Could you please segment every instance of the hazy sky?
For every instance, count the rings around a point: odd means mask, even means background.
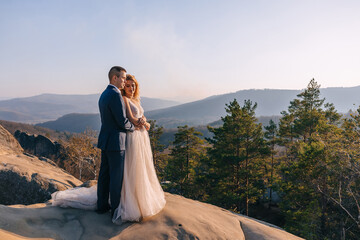
[[[31,96],[44,93],[79,94],[100,93],[108,83],[107,74],[111,66],[119,65],[124,67],[140,81],[142,96],[189,101],[213,95],[254,88],[303,89],[313,77],[323,87],[347,87],[360,85],[360,1],[302,0],[249,0],[245,1],[209,0],[120,1],[94,0],[0,0],[0,98]]]

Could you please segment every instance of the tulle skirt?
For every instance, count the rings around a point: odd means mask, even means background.
[[[139,130],[127,134],[124,170],[124,177],[120,205],[115,212],[113,220],[115,221],[120,218],[124,221],[139,221],[144,217],[153,216],[162,210],[166,203],[163,191],[158,180],[154,166],[152,154],[149,137],[146,130]]]
[[[56,192],[51,195],[52,199],[52,205],[67,208],[69,207],[74,208],[89,210],[96,210],[97,206],[97,187],[96,185],[89,188],[83,187],[78,187],[61,191]]]

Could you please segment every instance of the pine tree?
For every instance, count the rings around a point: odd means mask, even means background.
[[[338,142],[339,147],[334,147],[332,152],[337,161],[334,161],[331,171],[332,181],[331,187],[327,192],[320,188],[319,189],[328,199],[338,207],[340,211],[336,214],[339,223],[336,227],[340,233],[341,239],[357,239],[360,234],[360,106],[355,113],[350,114],[349,118],[344,119],[342,126],[343,134],[342,138]]]
[[[150,140],[150,144],[151,146],[153,159],[155,168],[158,174],[163,175],[163,169],[164,167],[161,160],[163,160],[160,155],[162,151],[163,151],[165,147],[164,145],[160,143],[160,138],[164,131],[163,127],[161,125],[161,127],[156,124],[156,120],[149,120],[150,126],[150,128],[148,132]]]
[[[243,212],[249,216],[249,204],[255,203],[264,192],[263,178],[263,172],[261,172],[261,157],[266,147],[263,137],[262,126],[256,122],[255,111],[257,104],[253,104],[249,99],[244,102],[244,106],[240,106],[235,98],[235,100],[226,105],[227,116],[221,118],[223,122],[223,126],[216,128],[208,127],[209,131],[215,135],[207,141],[213,146],[207,151],[212,162],[213,172],[211,176],[215,175],[216,186],[213,190],[211,202],[215,203],[239,212]]]
[[[283,117],[280,121],[279,132],[282,141],[281,142],[287,149],[287,154],[283,160],[281,171],[283,196],[281,206],[286,216],[286,229],[309,239],[322,239],[327,235],[329,235],[327,227],[330,223],[328,216],[331,206],[325,195],[318,190],[321,189],[325,192],[329,192],[329,172],[335,160],[332,153],[336,148],[336,143],[340,136],[341,132],[338,126],[339,122],[340,116],[335,110],[332,104],[324,104],[324,99],[320,99],[320,86],[312,79],[305,90],[301,93],[297,95],[297,99],[291,101],[287,112],[282,112]]]
[[[269,199],[269,209],[271,206],[272,202],[272,198],[274,179],[274,164],[275,153],[276,155],[275,147],[278,141],[277,136],[277,126],[272,119],[269,121],[269,125],[264,127],[266,131],[265,132],[264,134],[265,138],[266,139],[269,146],[270,154],[270,169],[269,186],[270,190]]]
[[[165,170],[166,172],[167,179],[173,183],[171,186],[173,189],[171,190],[188,197],[191,197],[194,193],[195,169],[205,149],[204,142],[200,137],[202,133],[195,131],[194,127],[189,128],[186,124],[185,126],[179,126],[178,131],[175,135],[175,139],[173,143],[173,147],[171,148],[170,157],[167,165]]]

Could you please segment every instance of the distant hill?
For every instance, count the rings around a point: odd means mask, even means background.
[[[29,124],[14,122],[2,120],[0,120],[0,125],[1,125],[9,132],[10,132],[13,136],[16,131],[16,130],[20,130],[21,132],[25,132],[29,134],[30,135],[41,135],[45,136],[49,138],[53,141],[58,141],[56,140],[61,139],[65,140],[70,134],[70,133],[61,132],[51,129],[42,127]]]
[[[244,99],[249,99],[254,102],[257,102],[258,106],[256,112],[259,122],[266,126],[270,119],[278,121],[281,111],[287,110],[291,100],[295,99],[302,90],[276,90],[266,89],[264,90],[244,90],[233,93],[209,97],[201,100],[167,108],[145,112],[145,116],[149,119],[156,120],[158,125],[163,126],[171,132],[166,139],[170,139],[177,127],[182,125],[197,126],[203,127],[216,121],[219,121],[221,117],[226,115],[225,109],[225,105],[236,98],[242,106]],[[98,114],[78,114],[68,114],[56,120],[42,123],[37,125],[60,131],[83,132],[87,127],[96,130],[100,130],[100,119]],[[346,113],[351,109],[357,108],[360,104],[360,86],[348,88],[329,88],[321,89],[322,97],[326,98],[326,102],[334,103],[337,111],[341,113]],[[205,136],[207,130],[203,130]]]
[[[175,134],[178,130],[176,126],[176,128],[165,128],[163,133],[160,138],[160,143],[165,145],[166,146],[170,145],[169,144],[175,140]],[[194,126],[195,130],[200,132],[203,134],[200,138],[208,138],[212,137],[212,133],[208,131],[207,127],[208,125],[212,127],[217,127],[221,126],[223,122],[220,120],[204,125]],[[276,116],[262,116],[258,117],[258,123],[260,123],[264,126],[268,126],[269,125],[269,121],[272,120],[277,124],[279,123],[280,115]]]
[[[258,104],[256,112],[257,116],[267,116],[280,115],[280,112],[287,109],[291,100],[295,99],[302,90],[281,90],[271,89],[253,90],[243,90],[227,94],[212,96],[201,100],[183,104],[177,102],[143,97],[142,102],[147,118],[157,120],[158,124],[168,128],[176,128],[177,126],[186,124],[191,126],[204,125],[219,120],[221,116],[225,116],[225,105],[236,98],[241,105],[247,98]],[[83,114],[98,114],[98,109],[97,102],[100,94],[80,95],[71,95],[44,94],[26,98],[18,98],[0,101],[0,119],[11,121],[29,123],[36,123],[53,121],[65,115],[74,113]],[[339,113],[345,113],[352,109],[357,108],[360,104],[360,86],[344,88],[321,88],[321,95],[326,98],[326,102],[334,103],[334,104]],[[90,122],[86,122],[91,127],[97,125],[95,116]]]
[[[37,117],[27,114],[26,114],[19,112],[7,110],[0,110],[0,119],[4,119],[13,121],[22,122],[20,121],[27,122],[31,122],[36,120],[37,118]]]
[[[98,101],[100,94],[80,95],[44,94],[25,98],[17,98],[0,101],[0,119],[4,120],[28,123],[36,123],[54,120],[64,115],[71,113],[98,113]],[[179,104],[178,102],[144,97],[141,99],[144,110],[147,111],[174,106]]]
[[[202,100],[197,101],[163,109],[150,111],[146,113],[147,118],[157,120],[158,124],[169,128],[173,128],[182,125],[205,125],[211,122],[216,121],[222,116],[226,116],[225,108],[225,104],[227,104],[235,99],[242,105],[245,100],[249,99],[253,102],[257,102],[258,106],[256,112],[257,116],[265,116],[280,115],[281,111],[287,110],[291,100],[295,99],[302,90],[283,90],[266,89],[262,90],[243,90],[232,93],[208,97]],[[338,112],[345,113],[352,109],[357,108],[360,104],[360,86],[355,87],[343,88],[325,88],[321,89],[321,96],[326,98],[326,102],[334,103],[334,105]]]
[[[65,131],[79,133],[83,132],[88,129],[99,131],[101,126],[100,115],[98,114],[87,114],[71,113],[73,114],[68,114],[61,117],[56,120],[52,121],[48,121],[43,123],[36,124],[36,126],[38,126],[51,129],[58,131]]]
[[[52,129],[53,131],[62,132],[81,133],[88,129],[99,131],[101,125],[100,118],[99,114],[67,114],[54,121],[50,121],[42,123],[37,124],[33,127],[37,128],[46,129]],[[174,136],[177,131],[177,126],[172,128],[165,128],[163,133],[160,138],[160,143],[167,146],[174,140]],[[207,126],[208,125],[215,127],[221,126],[222,122],[223,121],[219,120],[213,122],[206,125],[201,125],[195,126],[195,130],[200,132],[203,134],[202,138],[209,137],[213,135],[208,131]],[[275,123],[279,123],[280,115],[276,116],[262,116],[258,117],[258,122],[263,124],[263,126],[267,126],[271,118]]]

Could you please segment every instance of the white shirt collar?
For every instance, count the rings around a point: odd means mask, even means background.
[[[109,85],[114,87],[120,94],[122,92],[117,88],[119,87],[114,86],[116,85],[110,84]]]

